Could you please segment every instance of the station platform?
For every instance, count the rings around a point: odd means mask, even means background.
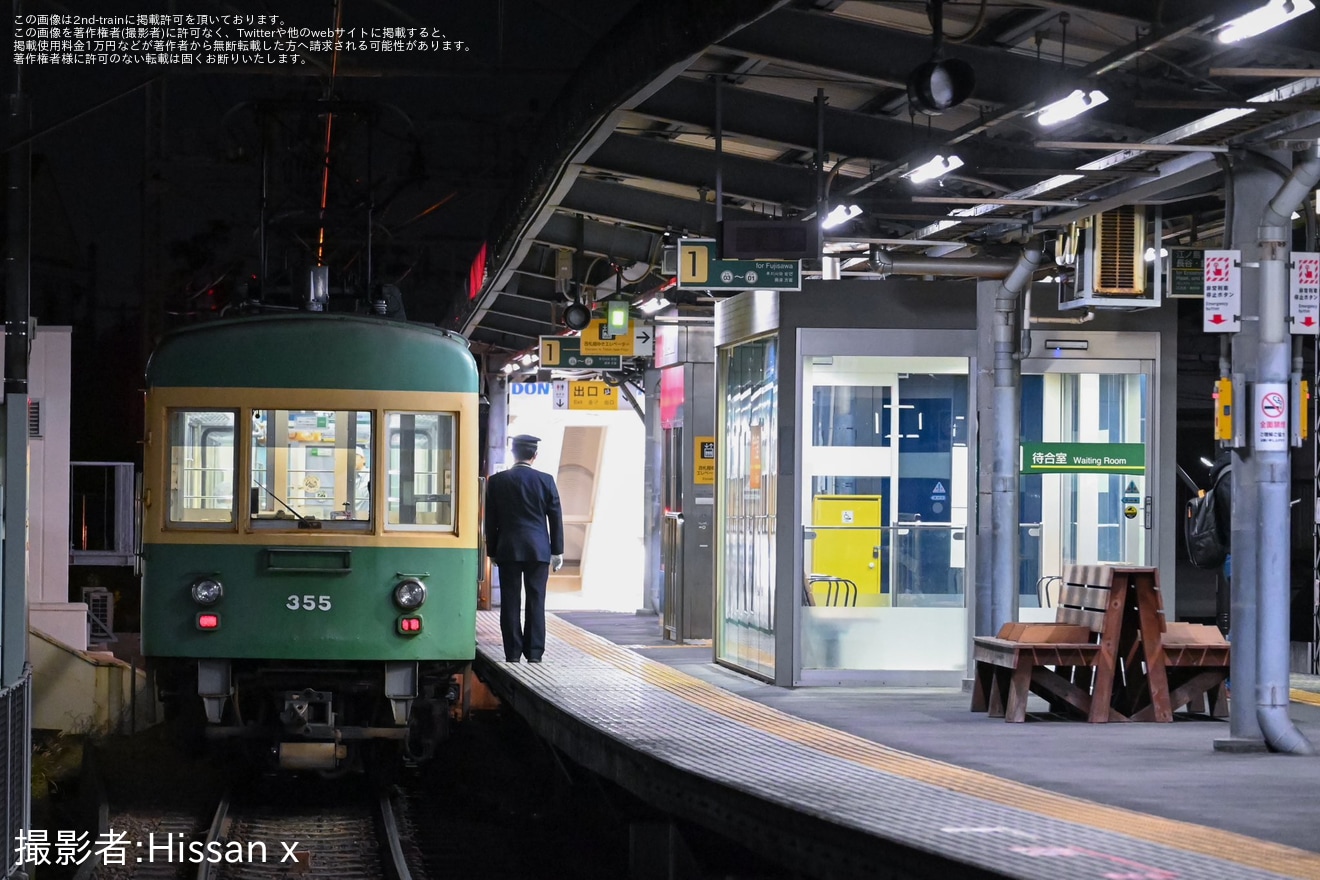
[[[813,877],[991,877],[1180,880],[1184,878],[1320,877],[1320,758],[1216,752],[1212,743],[1229,732],[1224,721],[1180,720],[1170,724],[1090,724],[1040,715],[1021,725],[970,712],[970,695],[957,690],[864,688],[776,688],[713,664],[710,645],[675,646],[658,638],[655,617],[589,612],[550,614],[544,664],[506,664],[500,643],[497,610],[478,613],[478,672],[505,702],[567,756],[664,810],[730,835],[771,860]],[[1292,716],[1311,741],[1320,744],[1320,706],[1294,702]]]

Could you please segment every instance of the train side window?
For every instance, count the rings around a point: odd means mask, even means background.
[[[170,467],[169,524],[203,528],[232,525],[236,520],[234,487],[236,462],[234,438],[236,411],[176,409],[168,413]]]
[[[389,412],[386,416],[386,432],[388,440],[386,526],[388,530],[450,532],[455,531],[453,487],[455,418],[453,413],[421,412]]]

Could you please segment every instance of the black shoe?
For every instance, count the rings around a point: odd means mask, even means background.
[[[542,662],[542,660],[539,656],[535,658],[528,658],[528,662],[538,664]]]
[[[512,657],[506,657],[505,662],[510,663],[516,663],[520,662],[521,658],[517,656]]]

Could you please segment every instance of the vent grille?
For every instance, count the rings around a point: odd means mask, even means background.
[[[39,439],[43,437],[42,425],[42,400],[31,398],[28,401],[27,417],[28,427],[28,437]]]
[[[1095,218],[1095,235],[1096,239],[1094,289],[1096,293],[1115,295],[1139,295],[1145,292],[1145,271],[1143,250],[1145,242],[1144,226],[1145,220],[1144,209],[1136,206],[1126,206],[1115,210],[1102,213]]]

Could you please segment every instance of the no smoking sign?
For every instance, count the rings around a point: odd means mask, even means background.
[[[1255,386],[1254,431],[1253,446],[1258,451],[1288,451],[1288,402],[1286,385],[1279,383],[1259,383]]]

